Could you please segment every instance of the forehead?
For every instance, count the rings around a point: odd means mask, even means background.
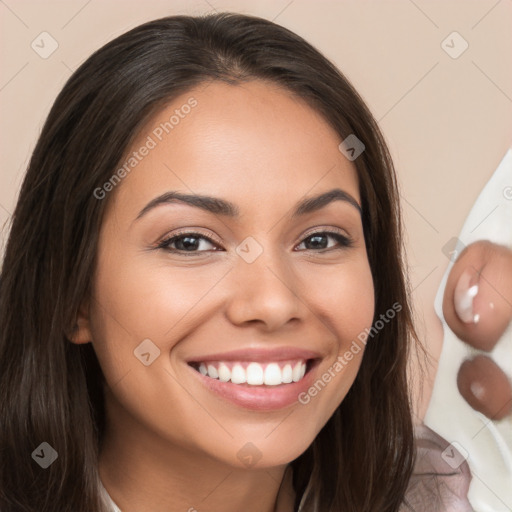
[[[154,115],[142,130],[127,152],[123,163],[128,171],[116,191],[116,208],[140,206],[157,195],[169,190],[198,193],[227,198],[242,205],[254,203],[274,206],[314,194],[337,187],[342,188],[360,202],[357,175],[354,165],[343,156],[338,148],[341,138],[317,111],[288,91],[274,84],[261,81],[252,81],[232,85],[220,82],[203,84],[181,95]]]

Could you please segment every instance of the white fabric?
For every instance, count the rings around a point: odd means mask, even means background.
[[[101,481],[100,482],[100,486],[104,502],[111,510],[111,512],[122,512],[112,499],[103,485]]]
[[[460,365],[466,358],[482,352],[473,348],[459,340],[446,324],[442,311],[442,301],[447,278],[454,263],[450,262],[439,287],[434,304],[436,312],[443,324],[444,340],[432,396],[424,423],[450,442],[456,442],[468,452],[467,460],[472,474],[468,497],[475,512],[510,512],[512,508],[512,420],[510,416],[500,421],[492,421],[476,411],[462,398],[457,387],[456,378]],[[479,195],[464,224],[458,238],[466,246],[475,241],[485,239],[512,248],[512,149],[509,149],[496,170]],[[512,378],[512,326],[509,326],[492,351],[488,355]]]

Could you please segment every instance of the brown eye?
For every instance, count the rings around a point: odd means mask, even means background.
[[[457,377],[457,386],[461,394],[471,407],[493,420],[499,420],[509,415],[512,411],[512,386],[506,375],[500,367],[491,359],[484,355],[478,355],[470,360],[465,360],[460,367]]]
[[[308,235],[298,247],[305,245],[306,250],[327,249],[333,249],[347,247],[351,247],[354,241],[338,232],[324,231],[319,231]],[[333,245],[329,245],[329,238],[336,241]]]
[[[157,248],[165,250],[169,252],[188,256],[213,250],[218,250],[218,246],[211,238],[196,232],[182,232],[165,239],[157,245]],[[213,246],[213,249],[209,247],[207,246]]]

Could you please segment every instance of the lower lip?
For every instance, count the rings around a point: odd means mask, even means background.
[[[261,385],[257,386],[253,386],[245,384],[234,384],[230,382],[225,382],[205,376],[190,366],[187,365],[200,381],[204,385],[212,392],[231,402],[238,406],[248,409],[263,411],[269,411],[282,409],[298,402],[299,395],[307,390],[311,385],[318,362],[316,359],[300,381],[287,384],[272,386]]]

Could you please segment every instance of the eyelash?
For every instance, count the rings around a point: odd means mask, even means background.
[[[198,232],[184,231],[176,234],[161,241],[156,247],[157,249],[161,249],[171,253],[188,256],[193,256],[205,252],[216,252],[219,250],[209,251],[187,251],[169,248],[170,244],[182,238],[189,237],[206,240],[214,245],[219,245],[213,239]],[[304,241],[317,235],[328,235],[335,239],[338,243],[339,247],[330,248],[318,250],[312,249],[306,249],[307,251],[320,252],[324,252],[352,247],[354,245],[354,241],[350,238],[338,232],[326,230],[328,231],[319,231],[308,234],[299,244],[300,246]]]

